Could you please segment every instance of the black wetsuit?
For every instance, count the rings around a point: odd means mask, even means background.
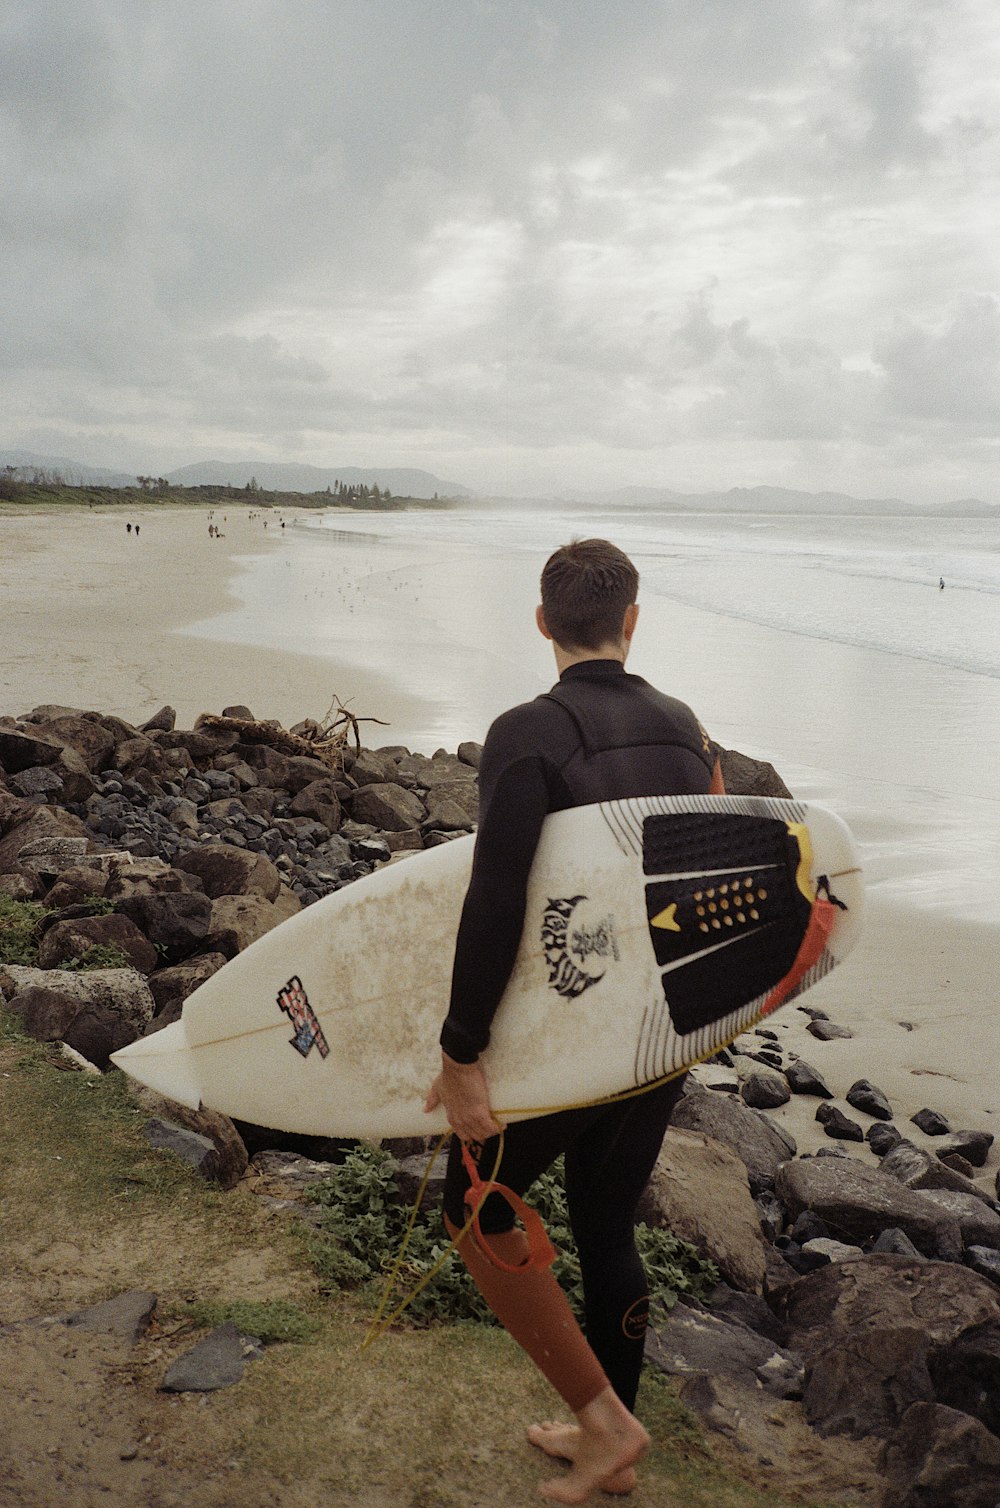
[[[688,707],[654,689],[614,660],[593,660],[570,666],[552,691],[501,716],[491,727],[484,746],[480,774],[481,815],[472,875],[457,940],[450,1010],[441,1034],[443,1050],[459,1062],[473,1062],[488,1043],[492,1019],[510,976],[523,927],[528,876],[546,814],[568,807],[644,795],[708,792],[715,760],[706,734]],[[636,1206],[654,1165],[683,1080],[676,1080],[625,1102],[544,1116],[508,1126],[498,1179],[521,1194],[564,1152],[568,1203],[584,1276],[586,1335],[613,1387],[629,1408],[633,1407],[642,1361],[649,1288],[633,1240]],[[445,1209],[452,1223],[461,1226],[468,1179],[454,1138],[445,1193]],[[491,1196],[484,1205],[480,1223],[487,1234],[510,1230],[514,1216],[501,1196]],[[495,1140],[484,1145],[479,1164],[484,1177],[493,1169],[497,1148]]]

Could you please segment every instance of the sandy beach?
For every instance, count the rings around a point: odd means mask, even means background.
[[[222,541],[209,539],[207,509],[145,509],[0,515],[0,587],[6,652],[0,665],[0,711],[17,714],[45,701],[94,708],[139,721],[170,701],[182,726],[234,702],[289,725],[307,715],[322,717],[336,694],[357,713],[385,720],[362,731],[371,746],[400,742],[427,750],[481,736],[500,708],[544,689],[552,674],[546,645],[496,626],[527,617],[535,597],[535,574],[524,563],[434,539],[415,543],[368,535],[357,517],[354,536],[322,538],[314,515],[281,523],[229,510]],[[800,640],[752,625],[741,626],[738,656],[723,657],[730,627],[721,619],[654,599],[646,603],[646,639],[634,667],[662,685],[664,669],[651,652],[656,624],[681,670],[674,688],[697,703],[717,738],[754,755],[773,758],[796,795],[830,802],[849,820],[860,844],[869,882],[866,931],[851,960],[808,994],[806,1002],[852,1030],[853,1038],[822,1043],[806,1033],[807,1017],[790,1005],[771,1021],[784,1046],[817,1068],[847,1113],[867,1128],[870,1118],[842,1104],[852,1082],[868,1077],[889,1096],[901,1131],[932,1151],[935,1143],[907,1122],[926,1105],[947,1114],[953,1127],[997,1131],[996,1063],[1000,1054],[996,985],[1000,964],[995,892],[988,882],[996,808],[988,780],[967,750],[969,778],[955,781],[966,834],[982,826],[974,842],[963,837],[940,870],[948,812],[918,766],[894,790],[890,780],[899,751],[870,735],[884,697],[871,653],[827,645],[821,675],[805,679],[797,701],[782,708],[752,681],[753,668],[789,659]],[[857,728],[837,727],[845,764],[834,773],[821,763],[826,742],[822,688],[847,672]],[[773,1113],[806,1152],[833,1145],[815,1119],[816,1099],[795,1096]],[[1000,1154],[995,1146],[976,1181],[992,1191]],[[793,722],[817,732],[787,757]],[[901,680],[899,709],[922,688]],[[390,521],[397,531],[419,527],[403,518]],[[139,520],[139,540],[125,529]]]
[[[139,723],[168,701],[176,708],[180,725],[190,726],[199,713],[236,703],[248,704],[259,718],[275,717],[288,725],[308,716],[322,718],[336,695],[359,715],[413,721],[416,699],[390,678],[341,664],[328,655],[247,646],[180,633],[186,625],[224,613],[235,601],[231,584],[269,544],[261,519],[248,520],[245,510],[230,512],[219,540],[208,538],[208,510],[151,506],[141,509],[22,511],[10,506],[0,512],[0,587],[4,648],[0,672],[0,708],[17,715],[42,702],[99,708]],[[139,537],[126,532],[127,522],[140,523]]]

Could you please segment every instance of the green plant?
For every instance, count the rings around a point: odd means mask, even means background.
[[[38,956],[37,924],[46,913],[45,908],[35,902],[20,902],[0,894],[0,964],[37,966]]]
[[[320,1206],[319,1234],[310,1240],[310,1254],[327,1288],[355,1287],[385,1279],[402,1244],[410,1212],[397,1193],[394,1159],[383,1150],[362,1145],[351,1153],[331,1177],[311,1187],[307,1197]],[[680,1294],[702,1298],[718,1280],[717,1268],[669,1231],[637,1226],[637,1243],[651,1281],[651,1302],[669,1308]],[[491,1314],[461,1262],[453,1257],[415,1297],[406,1312],[414,1323],[466,1319],[492,1322]],[[579,1261],[571,1231],[559,1162],[530,1189],[527,1200],[538,1210],[559,1253],[553,1270],[579,1313],[583,1299]],[[410,1294],[448,1247],[438,1211],[422,1211],[415,1222],[392,1300],[394,1305]]]
[[[65,960],[57,966],[63,971],[86,971],[98,969],[117,969],[131,967],[131,961],[126,953],[114,944],[93,944],[77,957]]]

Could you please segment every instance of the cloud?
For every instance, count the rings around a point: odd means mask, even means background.
[[[860,471],[904,447],[908,485],[942,450],[969,457],[970,491],[981,488],[996,397],[995,200],[1000,32],[989,0],[644,0],[619,8],[594,0],[344,0],[327,7],[300,0],[154,0],[135,8],[107,0],[33,0],[0,22],[0,273],[10,297],[0,367],[11,444],[45,431],[95,446],[115,443],[144,469],[165,468],[211,446],[272,456],[291,444],[308,461],[470,462],[469,482],[489,489],[496,471],[548,480],[558,457],[569,485],[626,466],[669,486],[678,457],[718,487],[741,481],[740,451],[780,473],[809,464],[820,488],[837,444]]]

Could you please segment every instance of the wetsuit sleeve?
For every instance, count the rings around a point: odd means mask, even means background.
[[[505,766],[493,782],[482,781],[483,806],[474,855],[473,870],[464,905],[456,945],[450,1006],[440,1039],[443,1050],[457,1062],[473,1062],[488,1044],[493,1017],[511,975],[524,923],[527,883],[542,825],[551,805],[546,763],[535,754]],[[485,752],[483,776],[487,774]]]

